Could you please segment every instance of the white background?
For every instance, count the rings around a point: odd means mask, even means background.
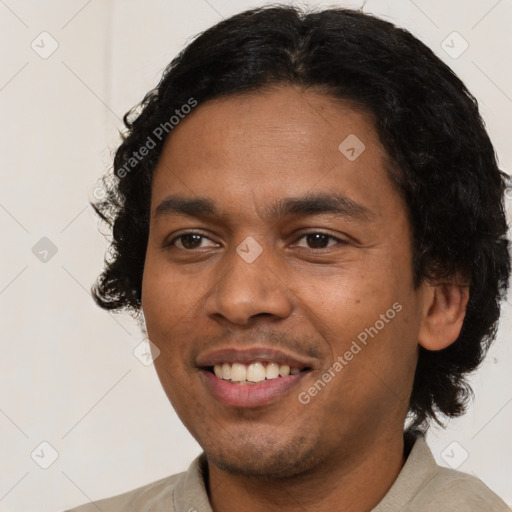
[[[0,282],[1,332],[0,431],[0,511],[54,511],[123,492],[185,469],[200,449],[175,416],[151,367],[144,367],[131,353],[144,336],[130,317],[111,315],[95,306],[88,291],[102,267],[106,241],[98,231],[98,223],[89,206],[97,179],[111,165],[111,155],[117,145],[122,115],[156,84],[164,67],[191,37],[229,15],[265,2],[214,0],[55,0],[47,2],[0,0],[0,165],[3,183],[0,192],[0,223],[2,235]],[[369,0],[364,8],[411,30],[455,70],[479,100],[490,134],[498,153],[502,169],[510,173],[511,161],[512,80],[510,63],[512,0],[453,0],[449,1]],[[427,438],[439,463],[447,464],[442,455],[461,470],[474,474],[512,505],[512,388],[511,384],[512,352],[510,341],[511,309],[506,303],[498,339],[473,381],[477,400],[464,418],[450,423],[446,431],[433,431]],[[30,456],[43,440],[58,452],[58,459],[45,471]],[[467,50],[455,60],[440,45],[455,30],[470,44]],[[42,237],[50,238],[58,253],[42,263],[31,250]],[[50,50],[51,41],[43,30],[58,42],[58,49],[45,60],[31,48],[31,43]],[[50,456],[49,448],[36,449],[40,461]],[[362,2],[340,2],[322,5],[361,6]]]

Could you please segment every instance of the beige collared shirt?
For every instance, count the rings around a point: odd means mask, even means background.
[[[372,512],[508,512],[512,510],[495,494],[478,479],[470,475],[438,466],[424,438],[420,436],[416,438],[405,464],[390,490]],[[135,512],[212,512],[205,487],[203,476],[206,461],[203,454],[194,460],[187,471],[149,484],[119,496],[83,505],[66,512],[116,512],[126,511]]]

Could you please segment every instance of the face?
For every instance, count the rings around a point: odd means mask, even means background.
[[[422,294],[413,290],[411,236],[405,205],[386,174],[387,157],[369,115],[322,94],[284,86],[276,89],[213,100],[197,107],[172,131],[155,172],[152,186],[150,230],[143,279],[142,304],[150,339],[161,352],[154,362],[161,384],[180,418],[205,451],[209,462],[224,470],[250,475],[292,475],[344,457],[373,441],[382,431],[402,431],[417,358],[417,336],[421,320]]]

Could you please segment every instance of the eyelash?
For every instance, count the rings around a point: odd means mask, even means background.
[[[318,234],[326,236],[329,240],[335,240],[338,244],[342,245],[346,245],[348,243],[346,241],[333,236],[327,233],[320,231],[314,231],[310,232],[304,233],[293,242],[295,243],[309,235],[313,235]],[[164,248],[173,248],[176,241],[186,236],[191,235],[197,235],[203,239],[207,239],[213,242],[210,238],[202,233],[193,231],[188,231],[177,236],[172,239],[169,243],[165,244]],[[312,251],[316,251],[328,249],[334,246],[328,246],[328,247],[316,249],[312,248],[308,248],[302,247],[304,249],[308,249]],[[179,248],[178,246],[178,249],[190,252],[200,248],[191,249]]]

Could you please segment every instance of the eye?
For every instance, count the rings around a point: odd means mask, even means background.
[[[346,244],[345,241],[328,234],[321,232],[307,233],[298,238],[293,246],[314,250],[326,249],[339,244]],[[174,247],[183,250],[190,250],[199,249],[207,247],[216,247],[219,245],[201,233],[191,232],[187,232],[179,235],[172,239],[165,247]]]
[[[180,235],[171,240],[166,246],[169,247],[175,247],[179,249],[190,250],[206,247],[202,245],[202,241],[210,241],[214,246],[218,245],[207,237],[201,234],[193,232],[188,232]]]
[[[296,246],[311,249],[324,249],[332,246],[338,244],[346,244],[346,242],[331,235],[322,232],[306,233],[297,240],[305,240],[305,245],[295,244]]]

